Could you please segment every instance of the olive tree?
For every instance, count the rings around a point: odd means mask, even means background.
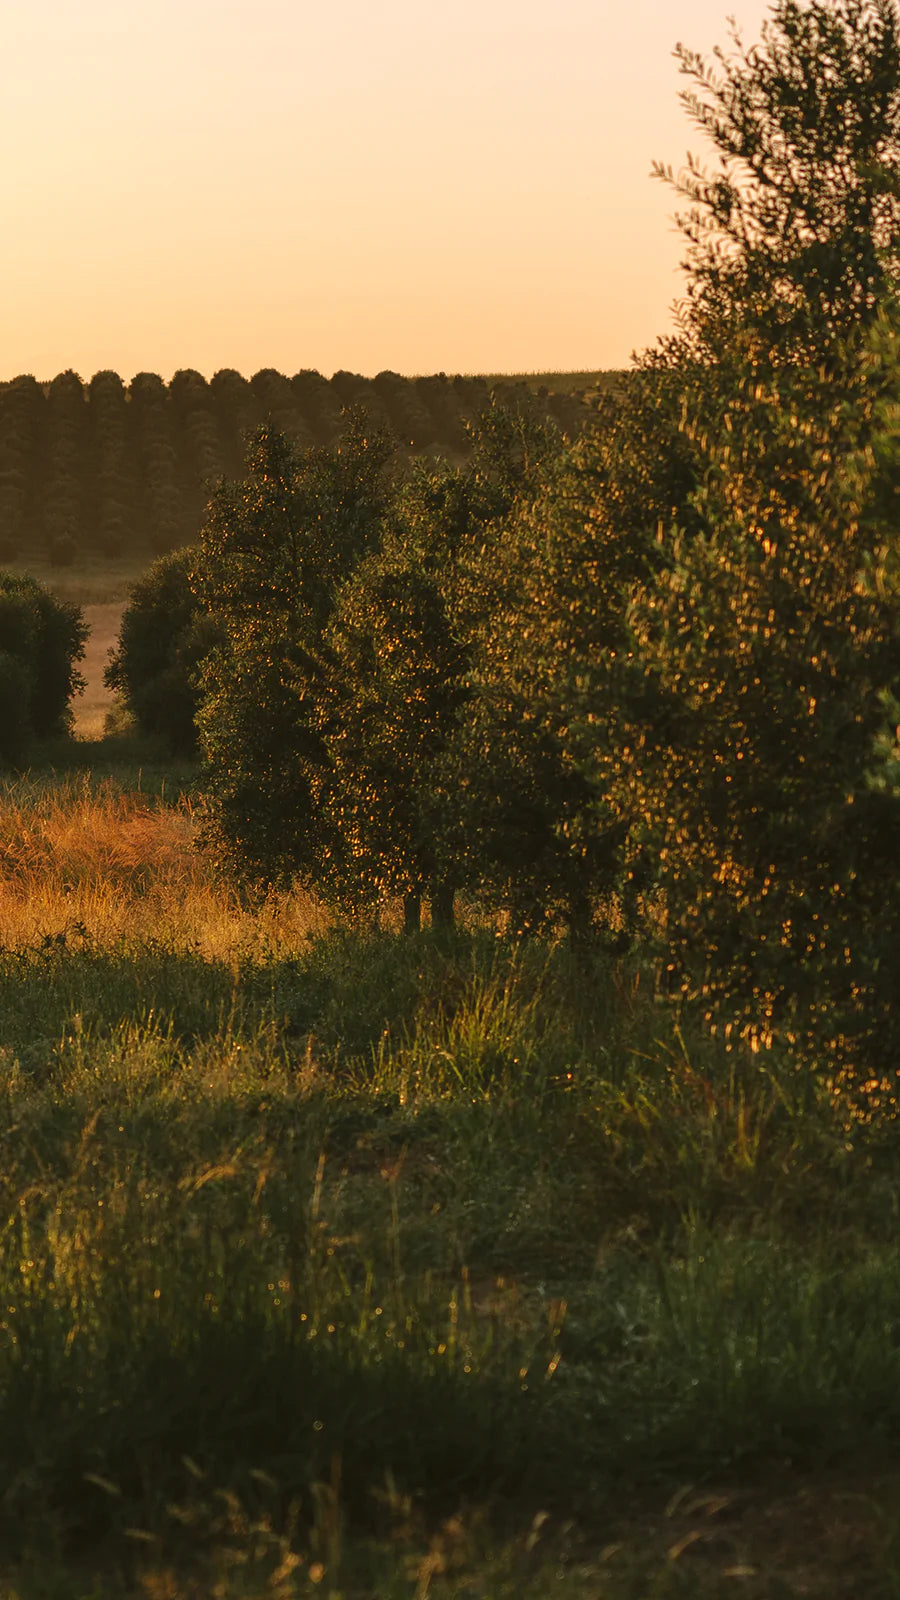
[[[115,690],[143,733],[162,740],[174,754],[194,754],[197,744],[195,720],[200,701],[199,678],[202,663],[219,637],[214,622],[191,589],[191,577],[196,561],[196,551],[190,546],[159,558],[132,588],[122,618],[117,643],[104,674],[106,685]]]
[[[71,698],[85,687],[77,665],[83,656],[88,630],[79,607],[57,599],[33,578],[0,573],[0,653],[3,659],[4,730],[0,738],[0,759],[17,760],[24,754],[31,739],[46,739],[69,731],[72,721]]]
[[[338,893],[346,877],[346,846],[328,751],[328,727],[322,716],[333,696],[326,638],[340,584],[378,540],[388,497],[387,467],[394,450],[391,442],[354,413],[338,445],[299,453],[276,429],[261,427],[250,445],[244,481],[218,489],[201,533],[193,580],[195,593],[218,631],[219,641],[203,662],[198,723],[210,805],[209,836],[238,868],[266,882],[301,880],[323,893]]]
[[[891,0],[776,0],[759,46],[704,60],[682,49],[689,111],[714,146],[718,164],[708,173],[695,161],[677,183],[686,199],[687,288],[676,333],[642,359],[609,443],[597,430],[519,523],[519,580],[505,638],[488,649],[485,675],[533,705],[561,763],[587,785],[575,832],[584,839],[596,823],[621,842],[623,875],[652,900],[664,972],[674,991],[698,998],[711,1023],[760,1045],[778,1036],[844,1084],[881,1085],[897,1059],[898,811],[889,772],[890,712],[900,673],[895,543],[896,476],[890,444],[898,394],[893,311],[900,262],[900,30]]]

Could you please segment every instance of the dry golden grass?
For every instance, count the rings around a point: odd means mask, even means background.
[[[209,959],[235,960],[268,950],[286,955],[302,946],[309,934],[325,926],[322,914],[310,897],[300,891],[270,897],[249,909],[230,885],[217,880],[196,844],[197,822],[189,802],[171,806],[108,783],[97,786],[84,777],[52,782],[26,778],[0,786],[0,945],[16,948],[75,930],[92,943],[106,947],[152,937],[178,947],[188,944]]]

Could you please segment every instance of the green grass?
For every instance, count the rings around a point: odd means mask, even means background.
[[[614,1600],[653,1596],[900,1595],[896,1453],[900,1427],[900,1164],[894,1127],[857,1127],[784,1057],[745,1055],[716,1046],[654,1003],[651,975],[627,964],[535,942],[516,948],[476,925],[452,940],[303,927],[264,907],[221,948],[196,932],[213,914],[201,863],[176,854],[165,795],[139,799],[121,755],[121,824],[147,857],[98,855],[93,870],[135,909],[125,923],[57,927],[54,908],[78,892],[82,839],[115,826],[111,781],[37,774],[8,788],[3,801],[47,886],[47,932],[8,938],[0,962],[0,1592],[27,1600],[136,1595],[558,1596]],[[19,855],[3,900],[27,869]]]
[[[178,799],[197,791],[198,764],[188,759],[177,761],[162,743],[128,728],[121,732],[99,738],[65,737],[45,742],[38,752],[39,761],[25,779],[34,788],[43,788],[54,798],[75,778],[95,792],[111,782],[117,790],[176,803]]]

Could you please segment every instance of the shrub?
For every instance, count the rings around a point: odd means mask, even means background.
[[[33,578],[0,574],[0,652],[17,664],[18,670],[6,669],[6,683],[16,686],[20,711],[10,712],[10,726],[21,730],[11,735],[11,744],[18,749],[23,736],[51,737],[67,730],[71,722],[70,699],[85,686],[75,664],[82,658],[88,630],[78,606],[56,599]],[[17,759],[4,748],[3,759]],[[10,686],[5,693],[11,697],[15,690]]]
[[[28,710],[30,687],[28,672],[22,661],[4,648],[0,653],[0,763],[15,763],[21,760],[27,747],[30,732]]]
[[[118,692],[143,733],[162,738],[174,753],[189,754],[196,748],[195,716],[199,700],[196,677],[199,665],[213,645],[215,634],[208,616],[192,592],[189,580],[195,553],[189,547],[161,556],[133,588],[121,623],[118,644],[104,675],[107,685]]]

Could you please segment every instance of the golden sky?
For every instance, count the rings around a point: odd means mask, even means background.
[[[727,42],[726,15],[733,12],[749,44],[769,6],[754,0],[369,0],[8,0],[0,9],[0,215],[0,380],[28,371],[43,379],[71,366],[85,378],[108,366],[128,380],[138,371],[258,369],[420,373],[593,369],[621,365],[664,330],[680,286],[674,196],[648,175],[654,157],[678,165],[701,146],[677,100],[682,83],[671,55],[677,40],[705,51]]]

